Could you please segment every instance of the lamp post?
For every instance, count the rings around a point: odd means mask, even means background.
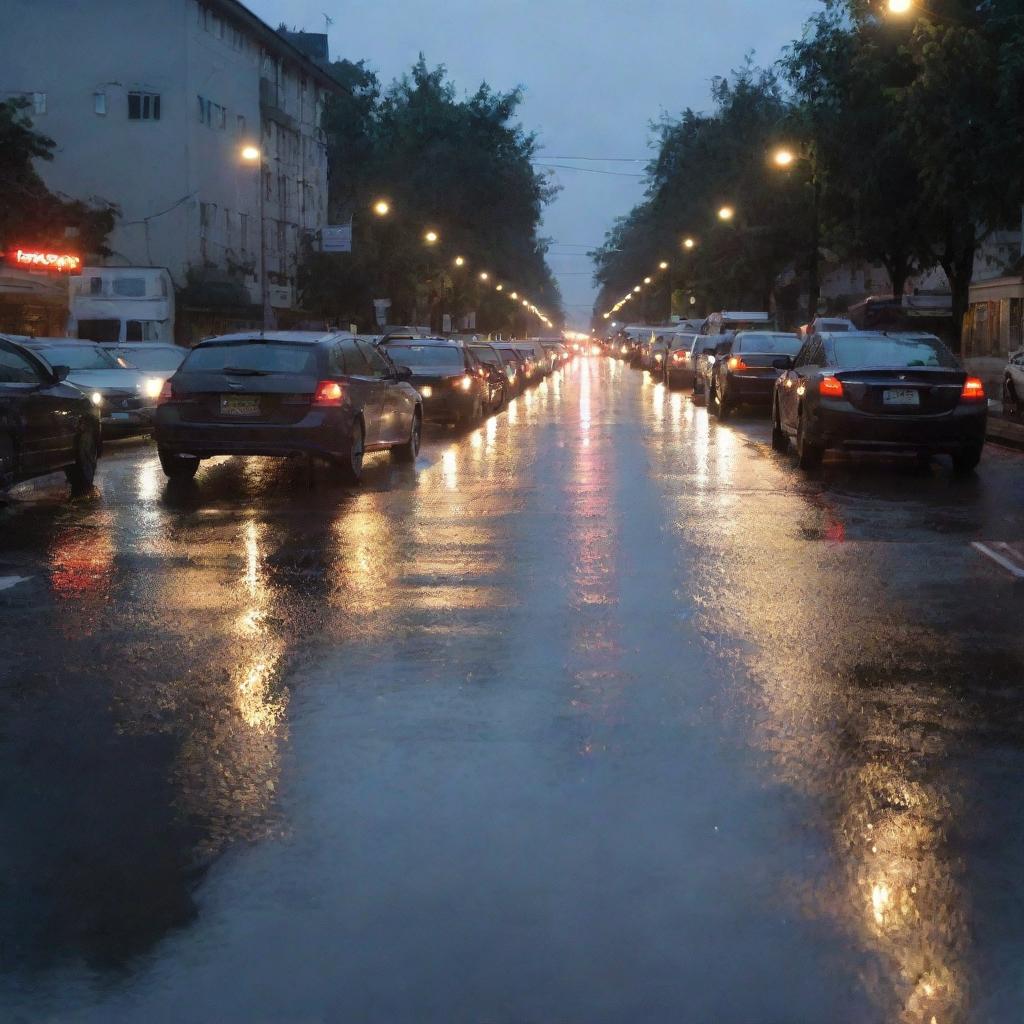
[[[271,304],[266,269],[266,235],[264,207],[263,154],[260,148],[251,144],[243,147],[240,154],[243,161],[255,166],[257,171],[258,203],[258,213],[260,224],[260,238],[259,271],[263,325],[263,331],[275,328],[275,320],[273,308]]]
[[[820,296],[820,264],[822,187],[818,167],[816,150],[812,144],[805,147],[804,152],[799,155],[791,148],[784,146],[777,148],[772,155],[771,162],[778,170],[787,171],[802,161],[807,163],[809,174],[809,180],[812,190],[812,215],[810,248],[808,264],[808,323],[812,323],[817,316]]]

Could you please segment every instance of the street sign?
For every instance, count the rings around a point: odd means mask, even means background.
[[[350,221],[344,225],[332,225],[324,226],[321,230],[321,248],[324,253],[351,253],[353,249],[352,222]]]

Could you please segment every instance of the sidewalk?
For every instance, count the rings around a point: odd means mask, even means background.
[[[1002,402],[992,400],[989,404],[989,414],[986,435],[986,440],[991,443],[1024,451],[1024,422],[1008,419],[1003,416]]]

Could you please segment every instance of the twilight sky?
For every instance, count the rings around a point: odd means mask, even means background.
[[[600,243],[615,217],[627,212],[642,194],[639,174],[649,153],[649,123],[662,113],[709,107],[709,79],[739,66],[749,50],[759,63],[771,63],[820,4],[815,0],[503,0],[309,0],[247,0],[247,5],[267,22],[323,32],[325,11],[335,21],[329,31],[332,58],[366,59],[386,83],[409,68],[422,50],[429,64],[445,63],[460,93],[472,91],[484,79],[499,90],[521,85],[526,89],[521,114],[524,126],[539,132],[544,162],[587,168],[591,171],[549,170],[564,190],[546,212],[544,234],[553,240],[549,261],[557,275],[570,321],[588,327],[594,292],[587,250]],[[600,163],[568,158],[603,158]]]

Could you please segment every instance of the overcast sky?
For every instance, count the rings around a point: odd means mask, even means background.
[[[639,175],[649,154],[649,123],[665,111],[708,108],[710,79],[740,65],[749,50],[761,64],[774,61],[785,44],[798,35],[804,20],[820,6],[817,0],[510,0],[342,0],[248,0],[248,6],[267,22],[323,32],[325,11],[334,20],[329,32],[332,58],[366,59],[386,83],[412,66],[421,50],[431,65],[445,63],[460,93],[472,91],[485,79],[498,90],[523,85],[522,123],[539,133],[545,161],[584,167],[591,171],[551,170],[564,189],[546,213],[544,233],[554,241],[549,260],[557,276],[570,319],[587,326],[594,294],[586,251],[601,242],[616,216],[626,213],[642,194]],[[581,158],[617,158],[606,162],[577,161]]]

